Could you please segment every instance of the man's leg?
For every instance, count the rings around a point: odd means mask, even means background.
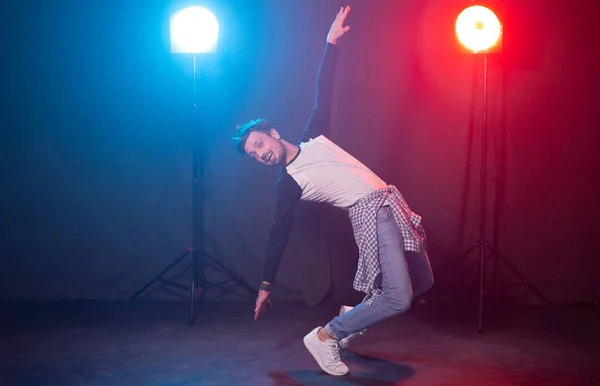
[[[325,326],[324,331],[333,338],[339,340],[373,325],[389,317],[406,312],[411,306],[413,295],[413,291],[405,254],[404,245],[400,229],[396,223],[391,210],[387,205],[379,209],[377,216],[377,232],[379,251],[379,259],[382,277],[382,294],[373,301],[370,306],[361,303],[348,312],[336,317]]]
[[[334,375],[342,375],[348,372],[346,365],[340,360],[338,351],[339,347],[337,342],[353,333],[358,332],[388,317],[406,312],[410,307],[413,296],[413,290],[404,251],[404,245],[400,230],[394,219],[390,208],[386,206],[379,209],[377,216],[377,233],[379,249],[379,258],[382,275],[382,287],[383,293],[368,306],[362,303],[346,313],[335,318],[323,328],[316,328],[303,338],[305,345],[323,370]]]
[[[433,283],[434,281],[430,263],[425,248],[421,248],[420,252],[405,251],[406,261],[407,264],[413,291],[413,299],[414,299],[423,294],[433,287]],[[363,335],[366,329],[356,332],[354,332],[346,337],[339,340],[340,348],[347,349],[352,339],[360,335]],[[340,315],[350,311],[355,307],[347,306],[342,306],[340,309]]]
[[[422,244],[419,252],[405,251],[401,232],[392,215],[391,208],[384,206],[378,211],[377,220],[377,232],[379,248],[379,258],[382,276],[382,288],[383,294],[374,300],[370,306],[361,303],[349,311],[333,319],[323,330],[332,338],[340,340],[375,324],[384,319],[406,312],[411,306],[413,297],[422,294],[433,286],[433,276],[426,252]]]
[[[434,281],[432,272],[428,257],[425,249],[422,245],[419,252],[405,251],[405,255],[406,259],[413,291],[413,299],[428,291],[433,285]],[[363,334],[367,330],[364,329],[357,332],[355,332],[339,340],[339,346],[344,349],[349,346],[351,340],[355,337]],[[354,307],[342,306],[340,311],[340,315],[351,311]]]

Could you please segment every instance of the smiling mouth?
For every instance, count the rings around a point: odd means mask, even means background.
[[[270,163],[273,157],[273,153],[271,151],[266,158],[266,162]]]

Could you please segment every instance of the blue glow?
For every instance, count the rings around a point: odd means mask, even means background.
[[[189,53],[194,54],[211,53],[216,50],[219,32],[219,27],[217,19],[210,11],[205,8],[197,6],[192,6],[179,11],[172,16],[170,21],[171,53]]]

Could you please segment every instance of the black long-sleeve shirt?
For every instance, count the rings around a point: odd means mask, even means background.
[[[376,190],[386,186],[384,182],[364,165],[327,138],[330,134],[331,126],[331,109],[336,68],[339,54],[339,47],[328,42],[323,53],[317,77],[316,95],[312,111],[306,124],[303,134],[298,142],[299,152],[282,170],[276,184],[275,216],[266,251],[262,280],[273,284],[286,246],[290,238],[294,216],[294,210],[298,200],[325,202],[338,207],[347,208],[362,198]]]

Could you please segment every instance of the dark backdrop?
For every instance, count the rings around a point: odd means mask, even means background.
[[[0,301],[126,298],[191,244],[191,135],[192,67],[190,58],[170,55],[168,40],[168,16],[184,3],[154,0],[56,1],[1,2],[1,122],[2,220],[0,272]],[[501,13],[505,26],[504,51],[489,58],[489,173],[488,238],[550,299],[558,303],[586,302],[600,298],[599,263],[596,240],[600,210],[598,203],[598,65],[595,1],[508,1],[491,3]],[[429,233],[431,262],[441,278],[459,274],[445,273],[453,258],[473,243],[477,235],[482,58],[460,53],[453,35],[455,15],[471,1],[351,1],[351,33],[342,40],[331,138],[401,190],[414,210],[423,215]],[[297,139],[312,105],[316,72],[329,26],[342,1],[205,1],[221,21],[219,54],[199,61],[200,113],[207,154],[206,246],[209,252],[256,287],[258,283],[273,210],[273,186],[278,170],[261,167],[235,154],[230,138],[237,123],[259,117],[268,117],[286,138]],[[346,213],[314,204],[301,204],[292,240],[280,269],[276,296],[314,304],[328,296],[359,299],[351,288],[357,255]],[[238,290],[225,298],[234,300],[245,293]],[[501,280],[507,283],[514,278],[504,270]],[[537,302],[537,298],[527,295],[515,300]],[[149,296],[173,297],[161,290]],[[209,270],[211,281],[223,278]]]

